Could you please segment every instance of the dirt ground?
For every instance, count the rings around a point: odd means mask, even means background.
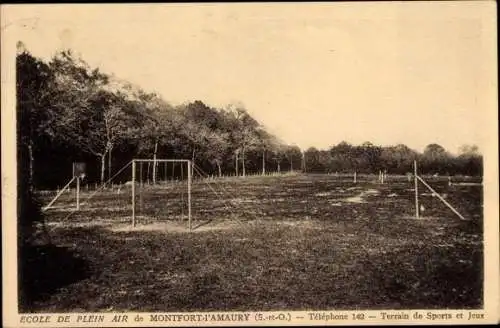
[[[93,191],[83,189],[81,210],[73,213],[74,193],[66,193],[46,214],[51,245],[35,246],[28,255],[38,272],[23,278],[28,290],[20,309],[45,312],[116,311],[260,310],[443,308],[478,308],[482,306],[483,246],[482,186],[472,183],[448,185],[447,178],[429,178],[428,182],[468,220],[461,220],[434,195],[419,184],[422,219],[415,219],[413,182],[403,177],[389,177],[385,184],[376,183],[376,177],[359,177],[358,182],[332,175],[295,175],[288,176],[236,178],[195,182],[192,194],[192,231],[188,230],[186,198],[181,185],[146,186],[137,197],[137,226],[131,227],[131,194],[124,188],[102,191],[89,200],[85,200]],[[50,194],[44,194],[43,201],[50,202]]]

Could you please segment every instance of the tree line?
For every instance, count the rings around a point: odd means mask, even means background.
[[[404,174],[412,172],[415,159],[418,163],[418,172],[424,174],[483,176],[483,160],[477,145],[464,145],[460,147],[458,155],[452,154],[439,144],[434,143],[427,145],[422,154],[403,144],[384,147],[367,142],[360,145],[352,145],[346,142],[341,142],[327,150],[321,150],[311,147],[304,152],[305,162],[305,170],[309,172],[324,173],[341,172],[376,173],[380,171],[395,174]]]
[[[147,91],[137,86],[94,68],[68,50],[58,52],[48,62],[35,57],[20,43],[16,60],[18,144],[18,160],[26,160],[29,185],[45,188],[63,184],[72,176],[72,162],[87,162],[87,181],[104,182],[133,158],[156,158],[191,159],[206,172],[213,175],[233,175],[244,176],[250,173],[259,173],[304,170],[308,172],[338,172],[353,171],[374,173],[383,170],[393,173],[405,173],[410,170],[414,159],[419,159],[422,172],[476,175],[482,174],[482,158],[476,146],[464,146],[459,156],[453,156],[438,144],[431,144],[421,154],[403,145],[380,147],[367,142],[358,146],[342,142],[326,150],[310,148],[304,152],[297,146],[287,144],[271,133],[247,111],[244,105],[236,103],[219,108],[212,107],[199,100],[175,106],[156,93]]]

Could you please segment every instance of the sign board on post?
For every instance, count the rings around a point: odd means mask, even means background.
[[[73,165],[73,174],[74,178],[76,176],[83,178],[86,174],[86,164],[82,162],[74,162]]]

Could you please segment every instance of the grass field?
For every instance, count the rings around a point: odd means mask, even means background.
[[[235,178],[194,183],[193,188],[193,233],[186,229],[187,224],[174,215],[180,212],[180,189],[167,185],[146,188],[142,194],[143,210],[136,228],[130,228],[130,191],[126,189],[102,191],[82,206],[82,210],[67,217],[74,203],[73,194],[67,193],[47,213],[47,227],[53,246],[33,247],[28,262],[38,269],[23,278],[29,297],[24,301],[22,310],[46,312],[112,311],[277,310],[375,309],[424,308],[478,308],[482,306],[483,262],[483,234],[482,187],[478,185],[448,185],[447,179],[430,177],[427,181],[469,220],[462,221],[420,184],[421,204],[426,208],[421,219],[414,219],[414,186],[404,178],[389,178],[386,184],[378,184],[370,177],[361,178],[355,185],[351,179],[327,175],[288,175],[290,176]],[[51,195],[42,195],[43,201],[48,204]],[[92,192],[83,190],[83,199]]]

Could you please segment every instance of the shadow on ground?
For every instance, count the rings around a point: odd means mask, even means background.
[[[69,249],[65,247],[60,247],[50,244],[42,245],[27,246],[20,250],[19,263],[19,312],[31,312],[33,309],[34,302],[44,300],[61,288],[84,279],[88,277],[90,272],[87,262]]]

